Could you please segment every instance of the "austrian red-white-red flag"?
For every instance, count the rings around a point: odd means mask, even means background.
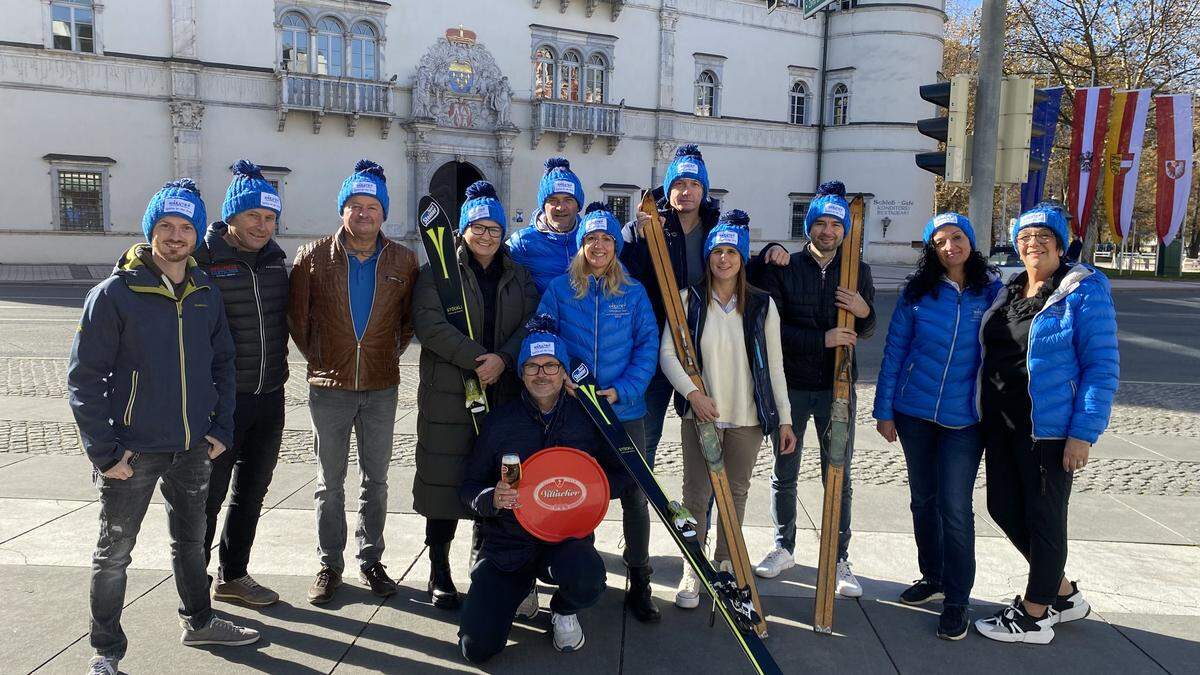
[[[1111,87],[1076,88],[1074,95],[1072,126],[1072,138],[1069,163],[1068,207],[1072,217],[1072,228],[1076,236],[1082,239],[1090,222],[1096,186],[1101,181],[1102,149],[1112,95]]]
[[[1192,98],[1190,94],[1175,94],[1154,96],[1156,110],[1158,157],[1156,199],[1156,226],[1159,237],[1163,245],[1170,245],[1177,235],[1186,211],[1191,188],[1193,169],[1193,135]]]
[[[1105,147],[1105,158],[1106,170],[1103,191],[1107,221],[1115,238],[1123,240],[1129,232],[1137,188],[1138,175],[1151,94],[1151,89],[1140,89],[1114,92]]]

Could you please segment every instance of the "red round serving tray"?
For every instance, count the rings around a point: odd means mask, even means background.
[[[607,477],[600,465],[593,457],[577,449],[559,446],[544,449],[532,455],[522,463],[518,494],[520,507],[513,512],[523,528],[538,539],[551,543],[557,543],[570,538],[582,538],[592,533],[604,518],[608,508],[610,495]]]

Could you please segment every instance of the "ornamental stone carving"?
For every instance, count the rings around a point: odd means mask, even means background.
[[[489,51],[477,41],[475,33],[460,27],[450,30],[431,47],[419,62],[413,81],[413,118],[432,118],[438,126],[465,129],[493,130],[512,127],[511,112],[513,92],[507,77],[503,76]]]
[[[201,129],[204,110],[204,105],[198,101],[182,100],[173,100],[168,103],[173,127],[179,129],[197,131]]]

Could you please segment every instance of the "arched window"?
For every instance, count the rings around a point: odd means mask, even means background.
[[[316,50],[316,73],[321,75],[342,76],[344,68],[344,30],[341,24],[331,18],[322,18],[317,25]]]
[[[709,70],[704,70],[699,76],[696,82],[695,91],[696,102],[695,107],[695,115],[709,117],[718,115],[718,102],[717,98],[718,82],[715,74]]]
[[[578,52],[572,50],[564,53],[559,69],[560,84],[559,99],[573,101],[579,101],[581,92],[580,82],[581,58]]]
[[[808,90],[805,84],[801,81],[796,81],[792,86],[790,93],[789,120],[790,124],[802,125],[806,123],[806,113],[808,101]]]
[[[535,71],[535,80],[533,92],[534,98],[550,99],[554,97],[554,91],[556,75],[556,56],[549,47],[543,46],[536,50],[534,59]]]
[[[585,67],[585,89],[584,102],[600,104],[605,102],[605,98],[607,63],[603,56],[599,54],[593,54]]]
[[[356,78],[374,80],[378,78],[377,58],[377,38],[375,30],[371,25],[365,22],[358,22],[351,29],[351,53],[350,76]]]
[[[849,120],[848,114],[849,110],[850,93],[848,87],[844,84],[840,83],[835,85],[832,91],[833,125],[838,126],[848,124]]]
[[[282,69],[301,73],[308,72],[310,47],[309,40],[309,25],[302,17],[293,13],[284,16],[282,20]]]

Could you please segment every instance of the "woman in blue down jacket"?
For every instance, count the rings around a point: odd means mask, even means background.
[[[987,638],[1003,642],[1049,643],[1054,637],[1054,626],[1086,617],[1091,609],[1074,582],[1069,582],[1064,573],[1067,554],[1067,511],[1073,473],[1087,465],[1090,447],[1106,428],[1120,373],[1115,313],[1108,278],[1084,264],[1069,265],[1062,260],[1068,239],[1066,222],[1060,210],[1040,205],[1022,215],[1012,229],[1012,241],[1027,270],[1004,287],[982,320],[983,361],[978,385],[981,393],[989,513],[1030,565],[1026,592],[994,616],[976,621],[976,629]]]
[[[983,450],[974,386],[981,359],[979,336],[980,320],[1002,285],[975,246],[975,234],[967,217],[954,213],[943,213],[930,220],[923,231],[924,252],[914,275],[907,281],[891,318],[873,411],[879,433],[891,443],[899,437],[907,464],[914,529],[921,578],[899,596],[901,601],[912,606],[943,599],[943,609],[937,633],[943,639],[960,640],[968,630],[967,610],[975,573],[974,522],[972,492]]]
[[[595,375],[601,388],[596,394],[606,396],[638,449],[642,450],[645,444],[643,419],[645,415],[644,394],[658,363],[659,334],[657,322],[644,287],[626,274],[618,259],[623,243],[621,225],[605,205],[595,202],[588,206],[576,233],[578,251],[572,259],[567,273],[550,281],[537,312],[548,314],[557,319],[560,335],[567,344],[572,356],[585,362]],[[625,601],[637,619],[644,622],[657,622],[662,616],[651,599],[649,557],[649,513],[644,493],[634,489],[621,498],[626,549],[624,553],[630,582]]]

